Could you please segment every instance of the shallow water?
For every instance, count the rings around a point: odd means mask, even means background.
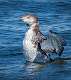
[[[53,1],[47,0],[0,0],[0,80],[58,80],[71,80],[71,60],[64,60],[59,62],[44,64],[29,63],[25,63],[23,52],[22,46],[22,42],[24,37],[24,35],[27,30],[26,26],[23,23],[20,19],[20,16],[30,13],[31,13],[39,17],[40,24],[40,28],[42,32],[43,32],[46,36],[49,29],[53,30],[57,32],[62,36],[64,37],[67,42],[67,46],[65,48],[63,55],[65,57],[70,58],[71,54],[71,0],[51,0]]]

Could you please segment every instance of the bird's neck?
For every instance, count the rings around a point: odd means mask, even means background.
[[[30,29],[34,30],[34,31],[38,30],[39,32],[39,23],[34,23],[30,25]]]

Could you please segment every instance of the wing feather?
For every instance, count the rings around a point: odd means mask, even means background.
[[[58,34],[54,32],[53,32],[50,30],[48,34],[47,40],[44,40],[42,44],[41,43],[41,48],[46,51],[54,52],[58,54],[60,56],[64,49],[64,47],[66,44],[64,43],[66,43],[64,39],[60,36],[58,36]]]

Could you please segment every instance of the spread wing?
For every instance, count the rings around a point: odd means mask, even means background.
[[[41,45],[41,49],[47,52],[54,52],[58,54],[60,56],[64,49],[64,47],[66,44],[65,40],[61,37],[60,36],[59,37],[57,33],[53,32],[50,30],[48,34],[47,40],[44,40]]]

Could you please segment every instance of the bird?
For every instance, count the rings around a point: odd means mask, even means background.
[[[59,56],[61,56],[64,50],[64,46],[66,45],[66,41],[60,36],[55,32],[54,32],[51,30],[48,31],[48,35],[46,37],[40,30],[39,25],[39,21],[37,16],[31,15],[29,14],[21,17],[22,20],[29,28],[25,34],[25,36],[23,42],[23,48],[25,52],[24,54],[25,54],[26,61],[35,62],[44,62],[45,63],[49,60],[51,60],[52,62],[53,58],[52,56],[54,55]]]

